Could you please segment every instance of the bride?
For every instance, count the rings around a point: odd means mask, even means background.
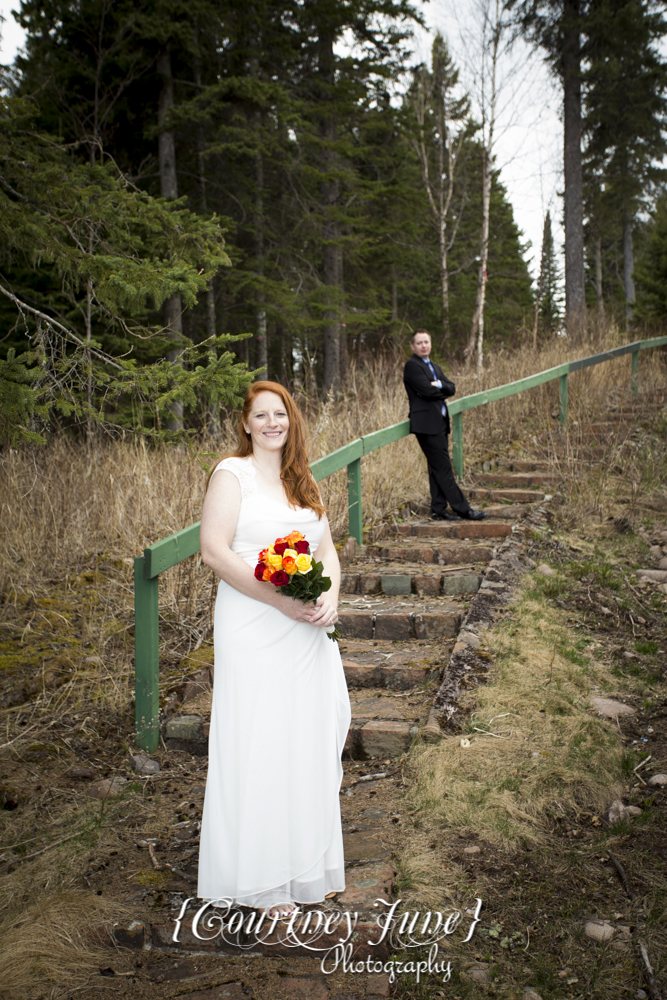
[[[227,900],[265,910],[269,918],[289,918],[299,904],[316,903],[345,887],[339,796],[342,774],[341,756],[350,720],[349,700],[337,642],[330,641],[324,629],[336,623],[341,570],[320,495],[307,463],[302,419],[290,394],[278,383],[259,381],[249,388],[238,427],[239,443],[235,454],[219,463],[213,471],[203,507],[200,538],[202,559],[220,579],[214,621],[215,676],[209,743],[209,762],[201,835],[198,895],[205,900]],[[333,586],[312,605],[287,597],[270,583],[255,580],[254,571],[259,552],[296,529],[309,541],[314,559],[322,562]]]

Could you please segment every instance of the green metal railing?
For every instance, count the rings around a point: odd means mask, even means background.
[[[153,752],[159,743],[159,628],[158,593],[160,573],[199,552],[199,522],[190,526],[146,548],[143,556],[135,557],[135,677],[136,699],[136,738],[138,746]],[[568,408],[568,374],[631,353],[631,386],[633,395],[637,396],[638,386],[637,376],[639,351],[667,344],[666,336],[632,343],[608,351],[561,365],[514,382],[452,401],[447,403],[452,422],[452,454],[454,466],[459,477],[463,475],[463,434],[462,417],[464,412],[558,379],[560,391],[560,421],[566,425]],[[409,435],[409,419],[355,440],[310,465],[317,482],[346,467],[348,484],[349,532],[360,544],[363,540],[362,517],[361,461],[363,456]]]

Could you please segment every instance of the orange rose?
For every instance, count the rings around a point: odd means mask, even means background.
[[[287,540],[292,543],[303,540],[305,535],[297,531],[293,531],[287,536]]]
[[[297,571],[297,565],[296,561],[293,557],[287,556],[283,556],[283,568],[290,576],[295,574]]]
[[[274,572],[273,567],[267,566],[264,570],[262,578],[263,583],[270,580]]]

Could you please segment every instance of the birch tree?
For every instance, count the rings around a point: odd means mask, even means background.
[[[443,37],[439,32],[433,42],[431,70],[422,65],[416,70],[408,99],[417,128],[412,144],[419,160],[423,182],[438,238],[443,349],[449,348],[450,339],[450,281],[448,256],[456,240],[465,201],[465,186],[455,204],[457,171],[465,139],[472,131],[469,119],[470,104],[467,95],[457,96],[459,72],[454,65]]]
[[[482,218],[476,300],[468,342],[465,349],[465,361],[470,363],[476,350],[478,371],[481,372],[483,365],[484,321],[489,243],[490,209],[497,113],[498,83],[498,61],[501,36],[505,26],[501,19],[501,9],[499,0],[485,0],[480,8],[482,33],[480,50],[481,66],[479,77],[479,109],[481,117],[482,189]]]

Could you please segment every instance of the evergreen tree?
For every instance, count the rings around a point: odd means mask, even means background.
[[[152,408],[158,422],[176,402],[195,407],[198,393],[205,393],[216,405],[236,401],[249,378],[227,352],[205,368],[198,364],[200,352],[183,342],[194,368],[187,372],[172,364],[140,364],[126,357],[128,346],[151,340],[161,354],[162,334],[148,325],[147,317],[169,297],[178,294],[190,306],[219,266],[228,263],[218,223],[199,219],[179,204],[165,203],[129,186],[112,163],[78,163],[70,151],[31,127],[32,107],[18,98],[0,102],[0,240],[5,264],[21,263],[22,269],[54,276],[46,294],[18,294],[13,281],[0,273],[0,296],[14,314],[10,327],[21,330],[29,348],[18,355],[10,345],[0,373],[0,421],[2,437],[40,439],[39,427],[55,412],[91,424],[108,418],[109,405],[125,397]],[[132,422],[131,408],[119,419]],[[122,354],[114,356],[113,346],[122,345]],[[217,341],[222,348],[228,338]]]
[[[665,127],[667,123],[667,63],[660,54],[659,45],[667,27],[661,8],[647,0],[591,0],[588,22],[588,68],[586,74],[585,122],[587,135],[586,164],[596,196],[592,206],[592,224],[597,237],[611,226],[622,236],[623,287],[627,325],[631,325],[635,298],[633,271],[633,231],[638,210],[645,205],[650,191],[667,173],[660,165],[667,150]],[[595,252],[601,259],[601,249]]]
[[[560,290],[559,286],[560,276],[552,231],[550,214],[547,210],[544,223],[539,280],[539,327],[544,331],[551,334],[558,329],[561,316],[560,307]]]
[[[582,40],[587,28],[586,17],[590,0],[509,0],[508,7],[514,8],[518,24],[528,38],[542,47],[553,70],[560,79],[563,89],[564,193],[565,261],[565,318],[569,334],[579,336],[585,316],[585,285],[582,151]]]

